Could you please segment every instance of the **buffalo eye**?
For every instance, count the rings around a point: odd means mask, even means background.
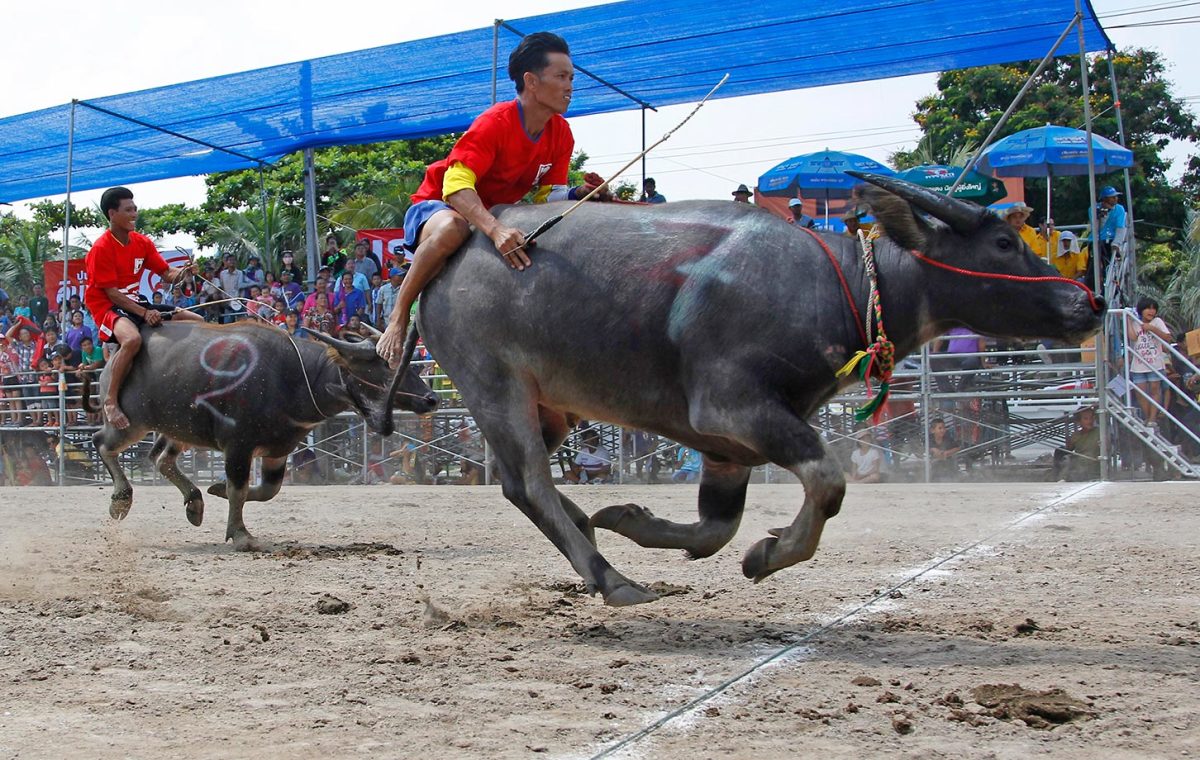
[[[1012,242],[1008,236],[1003,236],[997,240],[997,246],[1000,250],[1005,251],[1010,250],[1013,246]]]

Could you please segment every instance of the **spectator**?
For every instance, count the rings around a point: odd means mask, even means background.
[[[171,305],[166,303],[166,298],[162,290],[156,290],[152,292],[151,299],[151,303],[156,306],[166,306]]]
[[[643,182],[643,191],[639,200],[645,203],[658,204],[665,203],[667,199],[661,194],[657,192],[655,179],[647,177]]]
[[[931,473],[936,480],[956,480],[959,473],[956,457],[961,450],[961,445],[956,436],[948,431],[945,421],[940,417],[936,417],[931,421],[929,451],[932,462]]]
[[[1077,430],[1068,437],[1065,446],[1055,449],[1053,476],[1055,480],[1078,481],[1098,480],[1100,473],[1100,439],[1095,410],[1090,407],[1085,407],[1076,413]]]
[[[44,289],[42,285],[35,282],[32,286],[32,296],[29,300],[28,304],[30,312],[30,317],[35,323],[40,325],[44,324],[49,314],[49,302],[44,293]]]
[[[379,319],[378,308],[383,284],[382,279],[380,274],[377,273],[371,276],[368,306],[367,321],[374,325],[379,323]]]
[[[224,305],[222,322],[233,322],[245,315],[243,302],[236,300],[243,290],[247,290],[250,284],[247,280],[245,274],[236,268],[236,260],[233,254],[225,254],[223,261],[223,267],[217,275],[217,283],[224,293],[214,290],[215,300],[234,299]]]
[[[17,486],[47,486],[52,485],[51,475],[43,452],[44,446],[40,446],[33,440],[27,439],[21,446],[19,459],[14,468],[14,479]]]
[[[1040,239],[1036,230],[1027,224],[1033,209],[1022,202],[1017,202],[1002,211],[1004,220],[1014,229],[1029,248],[1033,251],[1037,252]]]
[[[1064,230],[1060,232],[1058,248],[1050,263],[1059,271],[1061,276],[1071,279],[1077,279],[1087,270],[1087,252],[1080,249],[1078,238],[1074,233],[1068,230]]]
[[[80,349],[80,359],[77,372],[81,377],[83,372],[100,370],[105,365],[105,360],[102,349],[94,343],[94,339],[90,337],[85,337],[81,340]]]
[[[305,299],[302,311],[302,314],[307,317],[310,312],[315,309],[318,303],[322,303],[328,311],[332,312],[333,303],[331,294],[328,291],[328,281],[322,278],[318,278],[314,285],[314,292]]]
[[[59,339],[57,327],[51,326],[43,330],[41,336],[35,340],[37,347],[34,359],[35,364],[42,357],[50,358],[60,345],[65,345]]]
[[[792,216],[791,224],[792,223],[800,227],[804,227],[810,229],[815,229],[817,225],[815,219],[803,212],[803,201],[799,198],[791,198],[788,203],[789,210]]]
[[[339,242],[335,234],[331,233],[326,237],[326,244],[325,249],[320,260],[322,265],[329,267],[332,274],[336,275],[340,273],[346,261],[346,256],[341,252]]]
[[[264,276],[263,291],[271,296],[272,299],[278,298],[282,296],[281,284],[274,274],[270,272],[265,272]]]
[[[293,309],[287,312],[285,317],[284,328],[289,336],[297,340],[309,337],[307,330],[300,326],[300,314],[297,310]]]
[[[303,305],[304,292],[300,285],[296,282],[291,272],[285,269],[280,275],[280,286],[281,296],[290,308],[295,308],[299,305]]]
[[[581,449],[577,454],[567,471],[563,473],[564,479],[571,483],[580,483],[597,482],[609,476],[612,470],[611,461],[611,455],[601,444],[599,432],[594,428],[587,428],[581,436]]]
[[[851,466],[847,476],[848,482],[859,483],[879,483],[881,479],[883,457],[881,452],[873,443],[873,438],[870,429],[862,429],[856,433],[854,437],[857,443],[857,447],[851,455]]]
[[[366,296],[354,284],[356,274],[352,271],[354,265],[353,261],[348,261],[341,277],[341,288],[335,292],[333,299],[333,311],[336,316],[339,328],[344,327],[348,324],[352,316],[362,316],[366,311]]]
[[[1157,427],[1159,408],[1163,401],[1161,378],[1165,370],[1164,342],[1169,345],[1173,338],[1163,320],[1157,316],[1158,304],[1153,298],[1143,297],[1137,302],[1135,314],[1126,314],[1126,344],[1130,347],[1129,356],[1130,381],[1144,392],[1135,394],[1144,419],[1150,427]]]
[[[697,450],[680,445],[676,455],[676,470],[672,476],[672,481],[676,483],[695,483],[700,479],[702,468],[702,458]]]
[[[279,276],[282,283],[285,274],[290,274],[292,283],[300,283],[303,279],[303,275],[300,269],[295,263],[295,258],[293,252],[289,250],[284,250],[282,254],[282,264],[279,270]]]
[[[21,394],[20,389],[16,386],[20,384],[19,372],[20,360],[13,346],[14,341],[5,335],[0,335],[0,425],[8,424],[13,425],[19,424],[19,410],[23,407],[20,400]]]
[[[285,301],[281,298],[274,298],[271,307],[271,314],[270,319],[272,323],[282,326],[286,320],[286,315],[289,310]]]
[[[750,203],[750,199],[753,193],[745,184],[741,184],[731,194],[735,202],[744,203]]]
[[[54,427],[58,425],[57,416],[50,412],[58,408],[58,371],[54,368],[52,359],[44,355],[37,363],[37,400],[29,407],[43,410],[40,419],[35,419],[33,424],[42,427]],[[61,359],[56,353],[53,358],[61,366]]]
[[[342,331],[340,336],[344,339],[348,339],[352,336],[365,339],[371,335],[362,323],[361,315],[356,314],[352,314]]]
[[[370,288],[370,283],[366,276],[357,271],[357,260],[351,259],[345,263],[342,273],[335,280],[335,293],[341,289],[345,274],[351,274],[352,278],[352,287],[360,291],[364,296],[364,300],[368,295]]]
[[[262,288],[258,285],[251,285],[248,294],[249,298],[245,301],[245,306],[247,313],[253,316],[260,316],[269,319],[270,315],[269,310],[263,308],[264,305]],[[268,294],[266,305],[270,303]]]
[[[70,322],[70,326],[66,334],[66,344],[71,350],[74,357],[78,360],[78,356],[81,349],[81,343],[84,338],[94,338],[94,333],[84,324],[82,311],[75,311],[71,313]]]
[[[862,214],[856,210],[852,210],[841,217],[846,229],[845,235],[851,238],[857,240],[860,229],[866,234],[869,230],[862,225]]]
[[[304,446],[292,454],[291,471],[293,484],[312,485],[319,484],[321,480],[316,454],[312,449]]]
[[[12,351],[16,357],[16,382],[9,386],[17,392],[9,396],[16,401],[11,403],[11,408],[19,410],[24,408],[26,400],[33,400],[37,393],[33,387],[36,381],[36,357],[39,344],[33,337],[37,328],[29,319],[20,318],[24,321],[19,321],[11,327],[6,335]]]
[[[28,304],[29,300],[28,296],[22,295],[17,295],[16,304],[13,309],[13,313],[18,317],[23,317],[27,319],[31,319],[31,311]],[[42,323],[40,322],[35,323],[39,325]]]
[[[378,316],[376,324],[381,324],[387,320],[395,306],[403,283],[404,275],[403,270],[397,267],[392,267],[389,272],[389,281],[381,287],[376,303],[376,312]]]
[[[1100,190],[1098,196],[1100,205],[1099,214],[1100,223],[1099,244],[1096,249],[1098,254],[1089,261],[1089,269],[1086,282],[1092,282],[1094,267],[1097,263],[1101,267],[1100,280],[1104,284],[1108,268],[1116,251],[1122,247],[1125,241],[1127,222],[1126,210],[1118,201],[1121,194],[1112,186],[1106,186]]]
[[[354,255],[355,271],[364,276],[369,284],[371,277],[382,272],[382,267],[378,259],[373,252],[369,251],[370,246],[367,240],[363,239],[356,242],[354,250]]]
[[[0,312],[9,307],[10,297],[6,290],[0,284]]]
[[[967,355],[984,353],[985,341],[966,327],[957,327],[949,330],[935,345],[933,353],[940,355],[931,359],[931,368],[939,374],[935,376],[936,385],[941,393],[965,393],[975,381],[975,371],[983,367],[982,357]],[[956,371],[961,375],[948,374]]]
[[[1061,233],[1055,229],[1053,218],[1048,218],[1039,225],[1037,232],[1037,245],[1031,247],[1035,255],[1047,262],[1052,264],[1061,244]]]
[[[328,306],[329,301],[323,299],[316,301],[312,309],[305,312],[304,323],[305,329],[311,331],[319,331],[328,334],[333,331],[335,318],[333,313]]]
[[[248,291],[251,286],[256,285],[262,287],[265,283],[264,275],[258,254],[250,254],[247,267],[242,271],[245,279],[245,289]],[[248,292],[242,295],[249,295]]]

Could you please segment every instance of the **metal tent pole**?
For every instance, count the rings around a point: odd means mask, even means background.
[[[306,148],[303,152],[303,167],[305,204],[306,256],[308,264],[308,280],[310,284],[315,282],[319,266],[318,257],[318,244],[316,210],[316,187],[313,148]]]
[[[271,252],[270,239],[271,241],[270,220],[268,209],[268,198],[265,183],[264,172],[261,164],[258,169],[263,220],[263,244],[261,262],[265,271],[274,271],[274,261]]]
[[[1102,294],[1103,271],[1098,222],[1096,213],[1097,199],[1093,137],[1093,127],[1085,36],[1082,20],[1082,9],[1081,0],[1075,0],[1080,64],[1082,93],[1087,141],[1089,200],[1089,220],[1091,232],[1094,279],[1094,291]],[[1107,337],[1104,332],[1109,320],[1105,319],[1101,330],[1097,337],[1095,356],[1096,370],[1096,386],[1098,398],[1098,423],[1100,430],[1100,477],[1103,482],[1109,480],[1109,443],[1106,379]]]
[[[499,32],[504,20],[496,19],[493,25],[492,64],[491,77],[491,102],[493,105],[497,102],[498,96],[498,60]]]
[[[647,132],[646,115],[646,107],[643,105],[640,110],[641,112],[641,145],[643,153],[641,163],[641,168],[642,190],[644,194],[646,175],[647,177],[646,160],[646,136]]]
[[[1126,258],[1131,268],[1132,281],[1129,286],[1136,292],[1137,272],[1135,224],[1130,168],[1124,168],[1123,173],[1125,189],[1125,202],[1127,214],[1126,234],[1127,248]],[[1123,127],[1122,111],[1116,76],[1112,60],[1114,51],[1110,48],[1106,55],[1118,131],[1118,141],[1121,146],[1127,148],[1126,137]]]
[[[75,123],[76,100],[72,99],[69,115],[69,122],[67,156],[65,215],[62,249],[62,271],[58,294],[60,330],[60,335],[65,335],[67,321],[65,305],[68,301],[66,290],[68,279],[69,234],[71,225],[71,203],[73,160],[73,150]]]

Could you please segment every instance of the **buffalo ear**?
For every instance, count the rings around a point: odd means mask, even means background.
[[[877,224],[881,225],[883,233],[901,247],[913,250],[927,250],[928,239],[933,230],[932,226],[916,214],[912,207],[907,201],[892,193],[872,185],[860,185],[856,190],[856,194],[862,204],[869,206]]]

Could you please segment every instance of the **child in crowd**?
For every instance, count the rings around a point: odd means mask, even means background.
[[[34,424],[44,427],[52,427],[57,426],[57,415],[51,415],[50,411],[58,408],[58,374],[54,369],[50,358],[43,356],[38,362],[38,399],[30,407],[42,410],[42,414],[34,420]],[[56,353],[55,357],[61,368],[61,359]]]

